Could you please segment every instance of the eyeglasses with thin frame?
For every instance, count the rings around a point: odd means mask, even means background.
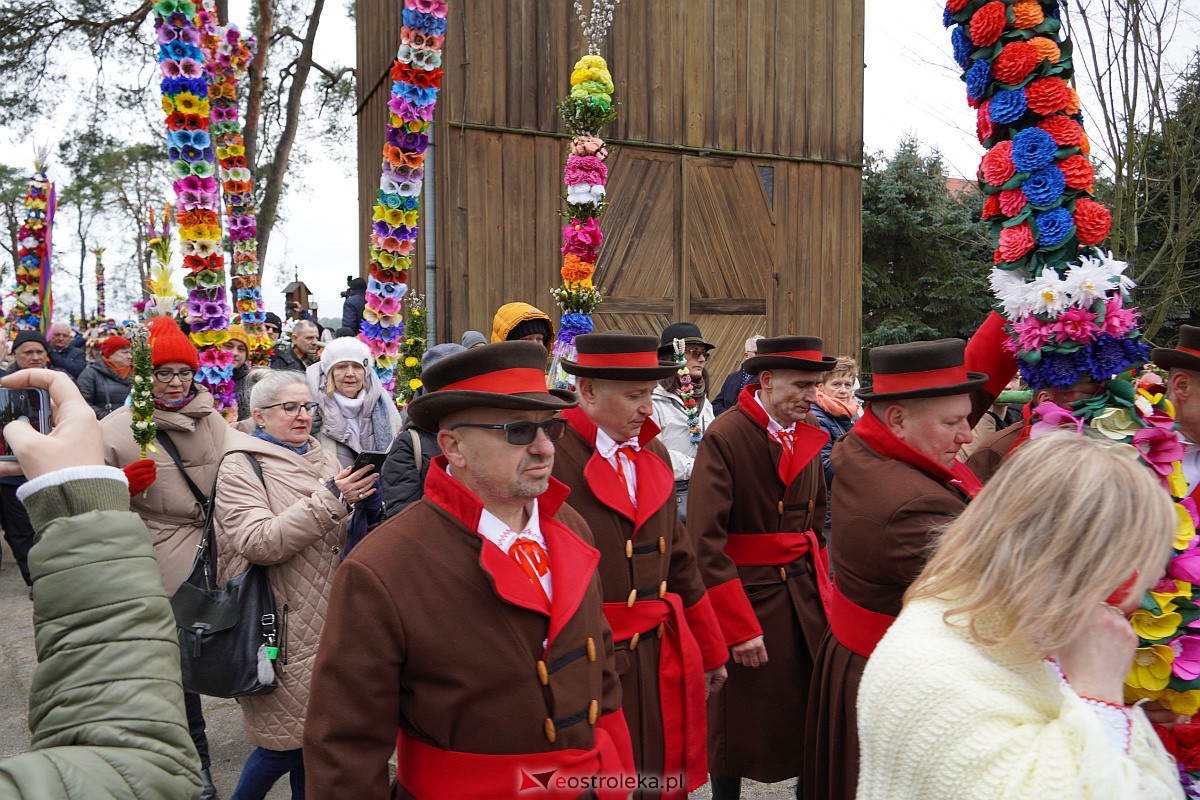
[[[702,347],[687,347],[685,350],[686,355],[690,356],[697,359],[702,358],[708,358],[709,353],[707,349]]]
[[[302,409],[306,411],[311,417],[320,404],[313,402],[301,403],[293,401],[273,404],[261,407],[260,411],[280,407],[287,416],[297,416]]]
[[[183,383],[187,383],[193,379],[195,375],[195,370],[187,369],[176,371],[172,371],[168,369],[156,370],[152,373],[155,380],[164,384],[168,384],[172,382],[177,378]]]
[[[536,437],[538,429],[542,431],[551,442],[558,442],[565,434],[567,425],[566,420],[560,417],[555,417],[539,423],[528,421],[516,421],[502,424],[468,423],[462,423],[455,425],[450,429],[469,428],[503,431],[509,444],[523,446],[531,444]]]

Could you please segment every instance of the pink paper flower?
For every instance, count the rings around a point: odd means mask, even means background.
[[[1122,338],[1132,329],[1136,326],[1139,314],[1136,308],[1125,308],[1121,296],[1114,296],[1106,302],[1105,318],[1101,330],[1105,333],[1116,338]]]
[[[599,158],[592,156],[579,156],[571,153],[568,157],[564,173],[564,185],[571,186],[578,184],[605,185],[607,180],[608,169]]]
[[[1030,437],[1034,438],[1061,429],[1073,424],[1077,433],[1082,435],[1084,420],[1073,416],[1069,410],[1049,401],[1044,401],[1032,409],[1034,416],[1038,418],[1031,428]]]
[[[1017,346],[1027,352],[1037,351],[1047,344],[1054,335],[1054,326],[1031,315],[1019,322],[1013,323],[1012,327],[1017,336]]]
[[[572,220],[568,225],[561,227],[565,243],[561,249],[562,254],[573,254],[586,261],[594,263],[603,237],[601,229],[595,219],[589,217],[586,221]]]
[[[1181,460],[1185,450],[1174,432],[1157,427],[1139,429],[1134,435],[1132,444],[1142,455],[1143,459],[1162,477],[1168,476],[1174,471],[1173,462]]]
[[[1096,314],[1075,306],[1061,313],[1053,327],[1054,331],[1059,335],[1059,340],[1063,341],[1068,339],[1085,344],[1091,343],[1099,333],[1099,327],[1095,324]]]
[[[1192,547],[1192,548],[1171,558],[1167,565],[1167,573],[1170,577],[1192,583],[1200,582],[1200,548]]]
[[[1172,670],[1176,676],[1188,681],[1193,680],[1200,676],[1200,636],[1192,635],[1184,635],[1175,639],[1170,645],[1175,654]]]

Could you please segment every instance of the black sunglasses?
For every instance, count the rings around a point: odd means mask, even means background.
[[[517,421],[503,424],[467,423],[460,423],[450,429],[467,428],[475,428],[504,431],[508,444],[523,446],[531,444],[536,437],[538,430],[542,430],[551,442],[558,442],[565,434],[567,424],[566,420],[560,417],[555,417],[539,423],[528,421]]]

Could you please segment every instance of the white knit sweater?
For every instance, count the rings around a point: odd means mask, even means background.
[[[1046,663],[1022,661],[1011,652],[980,648],[970,640],[965,630],[944,624],[945,601],[925,599],[907,604],[868,662],[857,699],[861,763],[857,800],[1067,800],[1071,799],[1152,800],[1183,797],[1175,766],[1140,709],[1132,711],[1127,749],[1118,748],[1101,719]]]

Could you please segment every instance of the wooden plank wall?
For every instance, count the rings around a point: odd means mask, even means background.
[[[611,208],[601,221],[606,235],[596,276],[607,297],[597,326],[658,333],[663,325],[690,314],[722,348],[712,367],[716,381],[739,360],[743,341],[750,334],[816,333],[825,337],[828,352],[858,353],[861,300],[861,224],[863,0],[623,0],[603,49],[616,82],[620,119],[606,132],[615,143],[609,163]],[[548,289],[558,283],[564,133],[555,108],[584,44],[569,0],[450,0],[443,80],[436,116],[437,331],[443,341],[471,327],[488,332],[493,312],[500,304],[520,298],[557,315]],[[384,18],[400,4],[359,0],[360,85],[379,71],[363,65],[365,40],[390,40],[374,49],[390,62],[397,23]],[[377,136],[362,135],[389,91],[386,82],[365,107],[360,124],[360,204],[368,221],[385,116],[379,115]],[[757,183],[760,165],[773,170],[773,199]],[[700,226],[720,209],[729,217],[712,230]],[[738,177],[733,188],[714,177],[723,170]]]

